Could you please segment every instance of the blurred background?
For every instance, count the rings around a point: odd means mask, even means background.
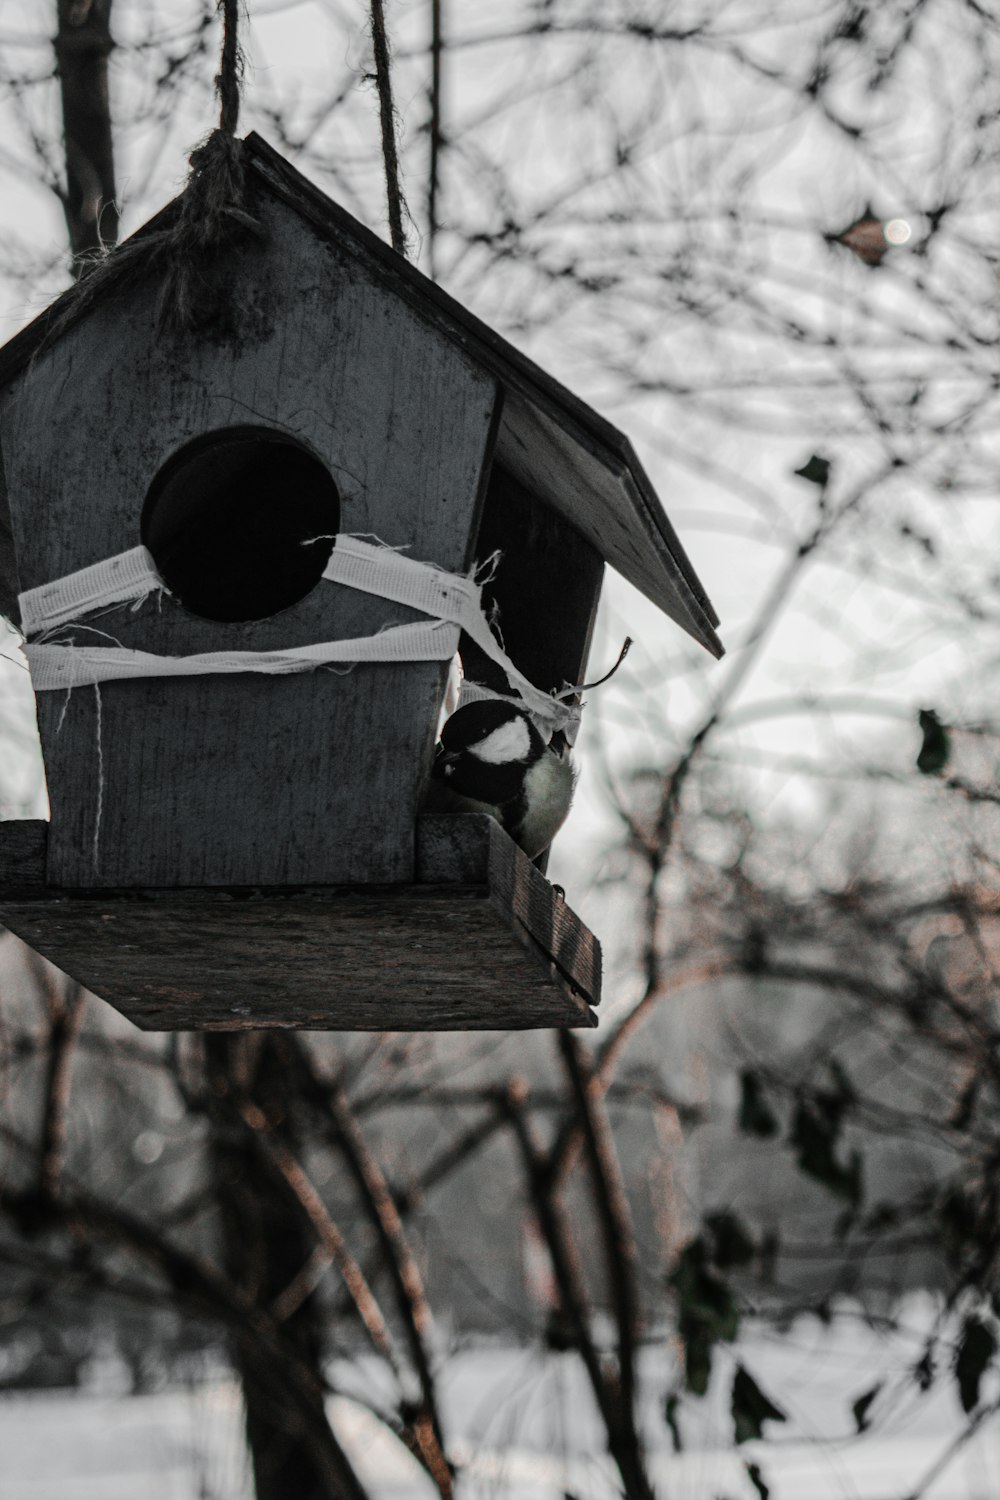
[[[408,253],[421,269],[630,435],[720,615],[728,656],[717,664],[620,579],[609,579],[590,661],[593,677],[634,637],[629,658],[584,710],[577,803],[548,870],[605,947],[606,992],[597,1034],[144,1036],[7,935],[0,935],[0,1493],[5,1498],[242,1496],[746,1497],[980,1500],[1000,1494],[998,854],[1000,151],[1000,11],[982,0],[509,0],[396,0],[386,8]],[[184,186],[189,152],[214,125],[221,25],[212,0],[0,0],[0,329],[7,338]],[[249,0],[241,132],[256,129],[337,202],[389,238],[371,10],[359,0]],[[46,803],[28,674],[12,627],[0,645],[0,816],[42,818]],[[80,35],[108,74],[107,141],[81,161],[67,82]]]

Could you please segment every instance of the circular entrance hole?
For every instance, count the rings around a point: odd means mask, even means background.
[[[142,514],[141,536],[165,584],[190,612],[212,620],[230,622],[262,620],[300,601],[319,581],[330,555],[341,516],[337,487],[322,462],[298,442],[272,430],[258,427],[234,427],[211,432],[185,445],[160,468],[149,489]]]

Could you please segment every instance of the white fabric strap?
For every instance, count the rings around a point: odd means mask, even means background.
[[[440,621],[391,627],[373,636],[268,652],[212,652],[179,657],[164,656],[130,649],[51,644],[29,644],[24,647],[36,691],[64,689],[83,684],[139,678],[256,672],[274,674],[288,674],[339,663],[449,660],[457,649],[459,632],[456,626]]]
[[[100,607],[142,598],[151,592],[165,587],[157,572],[151,555],[144,546],[139,546],[88,567],[25,592],[19,596],[22,632],[26,637],[74,621]]]
[[[459,631],[463,629],[501,670],[530,713],[550,731],[578,719],[578,710],[537,689],[512,663],[496,639],[482,611],[481,586],[474,580],[404,556],[390,547],[338,535],[322,578],[399,603],[433,617],[431,622],[389,627],[366,637],[269,652],[222,651],[179,657],[161,656],[116,646],[87,646],[43,640],[24,646],[36,692],[131,678],[246,672],[289,673],[342,663],[448,659],[457,650]],[[141,546],[21,594],[19,602],[25,636],[56,630],[99,608],[142,599],[154,590],[167,590],[146,548]]]
[[[479,589],[470,579],[449,573],[430,564],[414,560],[386,546],[378,546],[353,536],[338,536],[322,576],[327,580],[406,605],[429,615],[455,621],[474,593],[477,609]]]
[[[431,565],[414,561],[386,547],[374,546],[357,538],[343,536],[338,538],[323,577],[389,599],[458,624],[503,671],[530,709],[549,723],[567,715],[551,696],[538,690],[510,661],[491,630],[482,609],[481,588],[473,578],[450,574]]]

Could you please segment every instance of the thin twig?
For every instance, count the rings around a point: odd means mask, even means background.
[[[258,1106],[247,1101],[239,1105],[240,1113],[251,1132],[256,1145],[282,1177],[306,1213],[319,1239],[327,1262],[335,1265],[343,1280],[358,1314],[376,1349],[387,1361],[399,1379],[403,1372],[385,1319],[360,1267],[349,1250],[341,1232],[330,1216],[311,1181],[289,1150],[274,1137],[265,1114]],[[280,1321],[286,1319],[304,1299],[298,1295],[298,1277],[272,1305],[273,1315]]]
[[[450,1500],[452,1493],[451,1472],[444,1455],[444,1444],[427,1342],[432,1331],[432,1317],[417,1263],[406,1238],[399,1212],[377,1160],[369,1149],[354,1118],[346,1092],[338,1085],[330,1092],[329,1103],[346,1161],[375,1227],[396,1294],[397,1307],[404,1323],[423,1398],[423,1414],[414,1418],[431,1473],[444,1500]]]
[[[428,237],[427,243],[429,277],[436,281],[437,271],[438,196],[439,192],[440,163],[443,141],[441,128],[442,106],[442,61],[443,43],[442,0],[431,0],[431,68],[428,193],[427,201]]]
[[[593,1195],[604,1241],[607,1280],[616,1314],[621,1399],[626,1415],[634,1421],[636,1380],[635,1362],[636,1346],[641,1333],[641,1318],[637,1289],[637,1251],[623,1177],[603,1103],[603,1091],[588,1056],[577,1039],[569,1031],[558,1032],[558,1044],[577,1106],[593,1188]]]

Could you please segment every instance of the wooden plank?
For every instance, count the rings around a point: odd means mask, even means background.
[[[592,1006],[599,1004],[601,995],[602,963],[600,944],[543,875],[492,819],[491,824],[489,874],[490,900],[496,910],[518,935],[528,950],[536,953],[549,964],[553,979],[565,983],[573,994]]]
[[[602,973],[600,945],[552,885],[492,818],[476,814],[423,814],[417,822],[417,879],[426,885],[460,881],[487,886],[494,906],[507,925],[560,976],[572,992],[594,1006],[600,1004]]]
[[[8,897],[35,891],[45,886],[46,849],[48,824],[45,820],[0,820],[0,894]]]
[[[258,422],[295,436],[324,461],[341,492],[343,531],[371,534],[449,569],[463,571],[472,547],[496,418],[497,382],[343,251],[317,238],[286,204],[267,197],[258,206],[268,237],[232,254],[232,282],[244,295],[245,337],[226,345],[153,336],[154,286],[122,289],[37,358],[2,406],[4,459],[12,495],[22,587],[28,588],[136,545],[145,491],[164,461],[192,437],[215,428]],[[412,877],[414,816],[433,750],[445,665],[423,663],[281,677],[211,677],[116,683],[71,694],[39,694],[39,721],[52,809],[48,881],[66,887],[290,885],[409,881]],[[418,617],[404,607],[323,582],[298,604],[261,623],[227,624],[195,618],[169,598],[103,615],[99,627],[123,645],[171,655],[227,649],[273,649],[365,633]],[[45,496],[44,512],[27,503],[30,496]]]
[[[0,918],[24,941],[147,1030],[292,1028],[366,1030],[516,1029],[597,1024],[586,1002],[513,930],[482,887],[414,888],[390,893],[323,893],[233,901],[217,893],[186,900],[179,892],[146,901],[76,899],[2,903]]]

